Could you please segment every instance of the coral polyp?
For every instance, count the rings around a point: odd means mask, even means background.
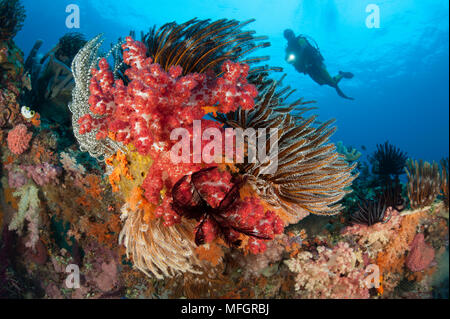
[[[141,204],[147,206],[144,211],[153,211],[152,216],[159,219],[148,225],[150,216],[146,215],[147,225],[135,226],[141,224],[141,211],[137,209],[125,215],[127,219],[122,234],[129,254],[133,259],[137,267],[146,273],[150,272],[158,276],[162,273],[167,276],[172,275],[179,271],[196,271],[190,265],[195,265],[194,259],[187,261],[185,253],[191,239],[178,235],[181,241],[177,241],[175,235],[173,244],[176,248],[161,254],[153,252],[153,248],[163,237],[163,233],[152,239],[154,227],[174,227],[173,235],[180,234],[177,228],[186,229],[186,221],[182,223],[171,208],[171,198],[167,195],[177,180],[185,174],[201,169],[202,165],[190,164],[170,170],[168,176],[163,176],[168,167],[168,155],[174,143],[170,140],[170,132],[178,127],[189,127],[196,119],[200,120],[205,114],[203,108],[212,105],[217,105],[218,111],[227,112],[240,106],[251,109],[257,93],[255,86],[247,83],[248,66],[229,61],[222,64],[223,76],[218,78],[198,73],[181,76],[183,69],[179,66],[172,66],[167,73],[147,55],[147,50],[143,43],[136,41],[129,37],[123,47],[123,61],[129,68],[123,73],[129,81],[116,80],[105,58],[99,60],[99,70],[92,71],[92,76],[87,73],[87,66],[93,63],[98,50],[99,38],[90,41],[75,58],[73,66],[76,85],[71,109],[74,113],[74,122],[75,134],[83,147],[89,147],[92,154],[107,157],[113,149],[104,145],[109,144],[119,149],[129,145],[141,155],[152,159],[152,164],[148,172],[142,173],[147,177],[141,185],[135,185],[143,190]],[[221,127],[212,121],[202,120],[204,127]],[[164,266],[163,257],[171,254],[175,252],[174,258],[168,258],[169,265]],[[133,188],[124,198],[131,201]],[[92,149],[92,145],[101,150],[108,150],[102,153]],[[153,181],[148,184],[146,182],[151,175]],[[118,180],[123,179],[119,172]],[[158,220],[162,217],[165,223]]]
[[[224,73],[222,77],[217,79],[196,73],[180,77],[182,73],[182,68],[173,66],[167,74],[150,58],[146,58],[146,48],[141,42],[137,42],[129,37],[123,46],[124,52],[124,62],[131,67],[124,74],[131,80],[126,87],[122,80],[114,81],[114,75],[109,69],[106,59],[101,59],[99,63],[100,70],[94,72],[90,85],[91,94],[89,98],[90,110],[94,115],[86,114],[78,120],[79,127],[79,134],[84,134],[96,129],[96,136],[98,140],[108,137],[109,132],[114,135],[116,141],[126,144],[132,143],[141,154],[148,155],[154,145],[167,149],[163,141],[169,140],[171,131],[178,127],[190,125],[194,119],[200,119],[204,114],[202,107],[219,104],[218,111],[226,113],[241,105],[244,109],[251,109],[257,93],[255,86],[247,84],[248,66],[235,64],[230,61],[224,63],[222,67]]]

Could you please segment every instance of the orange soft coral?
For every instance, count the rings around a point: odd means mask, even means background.
[[[207,244],[197,247],[195,251],[198,256],[199,259],[207,261],[211,263],[211,265],[215,267],[221,262],[224,255],[224,252],[221,246],[213,242],[208,244]]]
[[[132,177],[129,172],[128,167],[128,162],[126,156],[123,152],[119,151],[116,154],[106,160],[106,165],[113,166],[116,160],[118,164],[114,166],[114,170],[109,176],[109,180],[113,190],[113,192],[118,192],[119,188],[118,184],[123,176],[128,179],[132,181]]]
[[[143,191],[141,187],[135,187],[131,192],[130,196],[127,201],[133,211],[136,211],[140,209],[144,211],[144,216],[143,218],[146,223],[155,218],[156,218],[154,212],[154,206],[149,203],[148,202],[143,195]]]
[[[391,240],[378,254],[376,262],[380,269],[380,273],[384,274],[385,281],[384,290],[387,292],[391,292],[395,287],[403,276],[405,268],[404,267],[406,259],[406,252],[409,251],[411,243],[415,237],[420,220],[428,214],[428,210],[423,210],[401,217],[400,225],[395,234],[395,240]]]

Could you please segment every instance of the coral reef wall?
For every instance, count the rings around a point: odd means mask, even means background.
[[[448,274],[448,202],[438,194],[429,201],[398,205],[398,196],[379,205],[360,210],[358,220],[341,211],[352,206],[341,200],[350,194],[352,182],[359,186],[357,168],[360,155],[356,150],[328,142],[335,130],[332,120],[317,124],[315,116],[303,117],[311,109],[303,99],[285,102],[292,91],[273,78],[272,72],[280,69],[257,65],[267,58],[241,55],[269,45],[265,39],[245,30],[249,22],[196,20],[154,28],[139,41],[129,36],[106,55],[100,55],[101,36],[86,42],[80,34],[65,35],[41,62],[36,60],[39,41],[27,60],[11,39],[19,30],[25,16],[20,1],[0,1],[0,108],[1,175],[0,194],[0,298],[424,298],[441,297],[435,291],[446,291],[441,279]],[[269,175],[261,173],[268,167],[264,162],[244,163],[217,158],[224,161],[172,163],[170,149],[177,143],[169,138],[173,128],[184,128],[188,136],[194,135],[194,122],[225,135],[226,129],[279,128],[279,167]],[[393,182],[404,155],[386,144],[379,152],[377,173],[387,175],[381,180]],[[64,109],[72,121],[60,121],[48,111],[53,102],[58,105],[54,112]],[[68,273],[75,269],[81,273],[79,285],[67,285]],[[446,185],[448,166],[443,168],[436,189]],[[379,270],[377,280],[367,283],[373,265]],[[237,150],[231,155],[249,160],[248,143],[241,155]],[[210,146],[204,141],[198,145],[200,153]],[[264,144],[271,145],[268,134],[263,136]],[[194,149],[190,140],[180,146]],[[44,93],[40,84],[46,83]]]

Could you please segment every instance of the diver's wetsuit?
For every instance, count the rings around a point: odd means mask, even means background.
[[[329,74],[324,63],[324,59],[318,50],[310,44],[308,40],[303,36],[294,37],[293,33],[287,33],[285,30],[285,36],[288,41],[288,45],[286,49],[286,61],[292,64],[298,72],[308,74],[314,81],[320,85],[328,85],[336,89],[337,93],[342,97],[348,99],[353,100],[353,98],[347,96],[342,92],[338,86],[339,81],[343,78],[352,78],[353,74],[349,72],[339,72],[338,76],[333,77]]]

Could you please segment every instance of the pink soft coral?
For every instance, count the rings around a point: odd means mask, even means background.
[[[406,265],[411,271],[416,272],[424,270],[428,268],[434,259],[435,253],[434,249],[424,241],[424,234],[420,233],[415,236],[413,241],[411,244],[411,250],[408,255],[406,262]]]
[[[21,169],[27,173],[28,177],[33,179],[35,183],[39,185],[39,186],[43,186],[53,181],[58,182],[57,177],[62,173],[62,169],[60,167],[47,163],[43,163],[38,165],[21,165]]]
[[[19,169],[15,167],[14,166],[13,168],[11,164],[9,165],[5,165],[5,168],[9,169],[8,170],[8,183],[11,188],[15,188],[18,189],[25,185],[28,181],[26,176],[25,176],[24,172]]]
[[[321,298],[344,299],[364,299],[369,298],[369,291],[364,282],[365,271],[356,251],[348,245],[348,243],[340,242],[331,249],[323,246],[318,246],[315,255],[308,251],[303,251],[298,254],[296,258],[285,261],[286,264],[291,271],[297,274],[295,286],[296,290],[302,298]]]
[[[12,129],[8,134],[7,140],[10,151],[15,154],[19,155],[26,151],[29,147],[29,143],[32,137],[32,133],[28,131],[27,127],[23,124],[19,124]]]

